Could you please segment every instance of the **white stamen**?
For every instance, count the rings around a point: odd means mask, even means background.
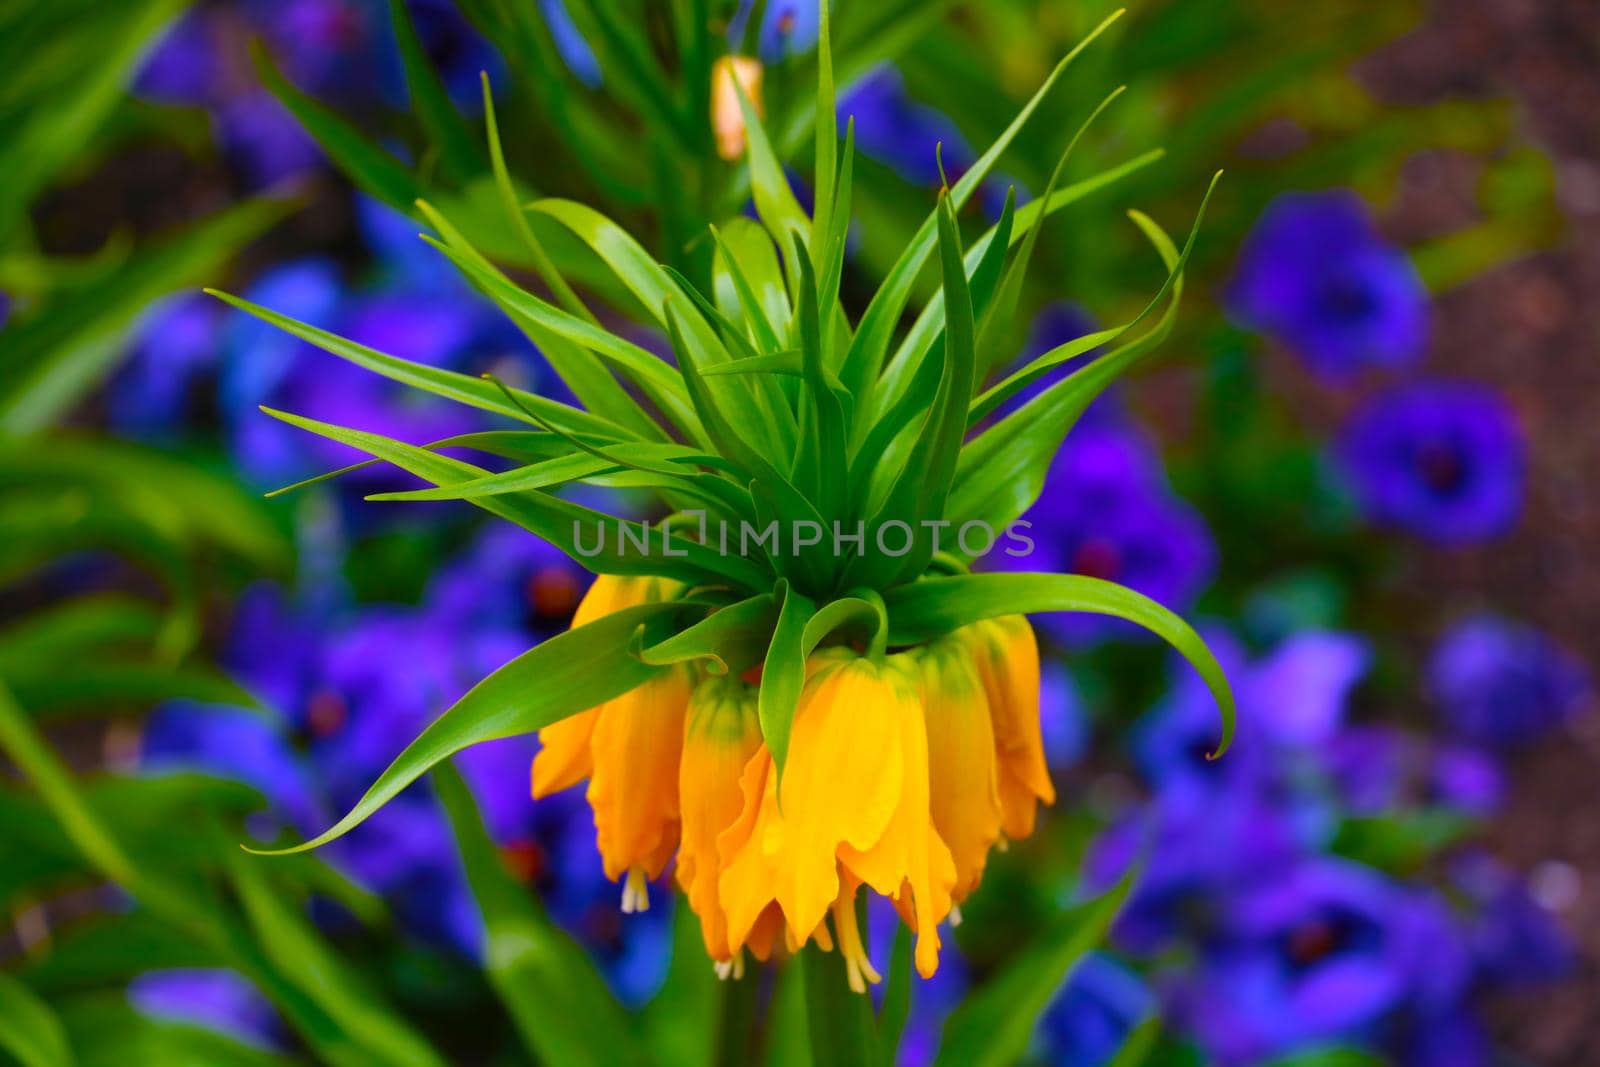
[[[629,868],[622,892],[621,910],[625,915],[649,910],[648,887],[644,872],[641,868]]]
[[[949,925],[953,928],[960,926],[963,920],[963,916],[959,906],[952,904],[948,916]]]

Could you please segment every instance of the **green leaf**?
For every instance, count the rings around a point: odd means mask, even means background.
[[[711,231],[718,253],[712,264],[719,305],[731,319],[741,310],[757,347],[764,353],[775,353],[787,347],[781,336],[794,315],[772,240],[762,227],[748,218],[738,217]]]
[[[646,664],[663,667],[683,663],[698,663],[709,673],[716,675],[741,672],[763,661],[777,618],[777,604],[773,594],[761,594],[715,610],[704,620],[659,643],[639,651],[639,658]]]
[[[983,314],[979,324],[977,346],[980,362],[977,377],[981,383],[1004,358],[1009,349],[1007,341],[1033,252],[1044,226],[1044,216],[1027,230],[1019,251],[1005,270],[994,299]],[[1079,142],[1098,117],[1125,91],[1126,85],[1111,92],[1094,110],[1079,128],[1060,155],[1040,199],[1047,205],[1055,194],[1067,164]]]
[[[204,291],[330,353],[397,382],[525,423],[529,420],[523,412],[505,400],[498,387],[481,378],[428,366],[391,356],[223,292],[210,289]],[[551,424],[569,432],[594,434],[616,440],[629,439],[629,432],[607,420],[536,394],[517,391],[518,399]]]
[[[1175,314],[1181,297],[1183,272],[1193,250],[1212,194],[1220,177],[1220,172],[1213,180],[1206,193],[1181,253],[1173,247],[1169,238],[1152,220],[1138,212],[1129,213],[1135,222],[1156,247],[1169,271],[1163,285],[1137,316],[1120,328],[1102,331],[1064,343],[1034,359],[987,391],[974,402],[969,417],[969,424],[976,422],[1019,391],[1056,367],[1100,345],[1115,342],[1151,315],[1170,293],[1173,298],[1160,326],[1152,333],[1164,337],[1162,329]],[[1139,342],[1147,347],[1151,345],[1147,338]]]
[[[614,363],[685,432],[696,436],[700,429],[682,389],[679,377],[654,354],[587,320],[563,312],[511,282],[487,263],[441,243],[439,247],[468,277],[520,324],[525,323],[541,334],[551,336]],[[652,437],[660,437],[659,431],[645,417],[642,423]],[[630,400],[629,426],[640,426],[641,422],[633,417],[637,410]],[[572,383],[575,392],[585,378]]]
[[[530,340],[537,346],[552,368],[588,410],[619,425],[646,439],[664,437],[656,424],[625,391],[595,355],[549,328],[536,317],[531,317],[510,306],[488,287],[473,278],[474,272],[466,269],[461,258],[451,255],[452,260],[474,280],[477,288],[504,310]],[[419,200],[417,207],[455,253],[516,292],[522,293],[442,215],[427,202]],[[574,321],[591,323],[586,311]]]
[[[816,53],[818,63],[815,129],[814,209],[810,245],[815,257],[814,270],[820,277],[828,274],[828,260],[824,258],[832,235],[835,198],[837,143],[837,109],[832,54],[830,1],[818,0],[818,37]]]
[[[361,190],[402,212],[409,212],[413,203],[422,195],[423,189],[405,165],[369,140],[351,124],[313,97],[300,91],[279,70],[264,47],[258,42],[252,42],[251,53],[257,75],[263,84],[292,114],[341,171]]]
[[[786,762],[788,742],[793,720],[805,679],[805,631],[815,612],[814,602],[785,585],[780,585],[776,595],[782,598],[778,618],[763,665],[758,695],[758,715],[764,740],[780,776]]]
[[[1163,639],[1190,662],[1210,689],[1221,716],[1221,738],[1210,758],[1220,757],[1233,741],[1235,710],[1228,679],[1204,642],[1187,623],[1157,602],[1120,585],[1085,576],[1044,573],[989,573],[933,578],[891,589],[885,596],[891,622],[891,645],[922,643],[974,621],[1003,615],[1066,611],[1108,615],[1131,621]]]
[[[1162,1033],[1161,1021],[1159,1017],[1153,1016],[1143,1020],[1131,1031],[1107,1067],[1142,1067],[1153,1053]]]
[[[708,546],[681,540],[674,549],[663,540],[658,550],[628,553],[620,531],[626,529],[633,544],[650,543],[649,529],[636,521],[621,519],[535,490],[512,495],[468,498],[472,504],[524,527],[567,554],[576,563],[596,573],[659,575],[692,582],[706,579],[731,582],[753,588],[766,582],[766,572],[744,557],[718,553]],[[275,418],[377,456],[435,485],[453,485],[481,478],[489,472],[459,460],[442,456],[384,437],[263,408]],[[580,546],[577,535],[586,523],[596,529],[599,545],[591,551]],[[608,540],[605,530],[618,534],[615,541]]]
[[[441,78],[427,55],[404,0],[389,0],[390,14],[412,104],[422,126],[437,149],[444,172],[459,181],[480,173],[484,168],[484,161],[471,134],[455,107]]]
[[[1022,1059],[1038,1020],[1077,963],[1104,940],[1133,883],[1131,870],[1111,891],[1096,899],[1063,914],[1033,938],[1026,949],[956,1008],[945,1025],[935,1067],[1008,1067]]]
[[[530,227],[521,207],[521,201],[506,165],[498,130],[490,83],[487,72],[480,72],[486,128],[495,183],[505,212],[515,231],[529,250],[534,268],[543,282],[549,287],[563,306],[572,314],[592,323],[596,320],[578,295],[571,288]]]
[[[184,0],[125,0],[117,4],[75,5],[71,13],[74,35],[97,49],[91,54],[81,56],[82,62],[40,72],[51,80],[21,102],[15,118],[7,114],[5,138],[0,139],[0,174],[5,174],[5,189],[0,198],[0,246],[8,245],[14,227],[23,222],[30,203],[80,154],[123,97],[124,90],[153,37],[186,6]],[[11,26],[5,33],[16,34],[16,43],[42,59],[52,55],[22,27]],[[7,65],[7,96],[26,84],[27,71]],[[16,57],[24,63],[34,57],[25,54]],[[24,5],[13,5],[19,15]],[[33,15],[40,9],[28,4]]]
[[[803,972],[811,1055],[816,1064],[831,1067],[879,1067],[881,1055],[871,997],[850,991],[842,952],[824,952],[813,943],[800,950],[800,962]]]
[[[879,1019],[879,1025],[884,1055],[884,1067],[894,1067],[911,1004],[913,975],[912,970],[913,950],[911,929],[902,923],[896,926],[890,961]]]
[[[780,249],[786,251],[792,238],[805,248],[810,237],[811,221],[796,199],[760,118],[738,79],[732,81],[745,124],[748,161],[756,213]]]
[[[20,981],[0,970],[0,1047],[16,1058],[23,1067],[68,1067],[74,1062],[64,1026],[49,1006]]]
[[[149,1018],[137,1012],[122,993],[97,993],[74,998],[61,1006],[61,1014],[70,1031],[79,1067],[126,1067],[131,1064],[158,1064],[182,1067],[290,1067],[302,1061],[261,1049],[201,1026]]]
[[[865,312],[840,374],[846,387],[861,407],[877,381],[892,335],[920,272],[935,247],[937,210],[929,215],[890,271]],[[955,208],[963,206],[1019,133],[1070,64],[1123,13],[1120,9],[1104,20],[1057,64],[1053,71],[999,137],[950,190],[949,198]]]
[[[376,1062],[414,1064],[424,1067],[445,1063],[423,1037],[415,1031],[369,987],[362,976],[352,968],[327,944],[294,905],[275,892],[263,875],[261,860],[235,855],[228,872],[258,943],[279,972],[322,1008]]]
[[[305,851],[333,841],[360,823],[423,774],[456,752],[479,742],[530,733],[637,688],[664,669],[646,664],[630,653],[629,643],[638,627],[684,612],[690,604],[662,602],[625,609],[558,635],[510,661],[473,687],[403,750],[344,818],[321,835],[289,849],[253,850],[268,856]]]
[[[660,990],[642,1011],[643,1032],[654,1063],[679,1067],[710,1067],[714,1064],[741,1064],[747,1060],[729,1045],[728,1038],[740,1035],[724,1033],[727,1024],[742,1021],[728,1016],[742,1016],[746,1027],[756,1024],[756,1005],[742,1003],[747,994],[752,1000],[760,979],[719,981],[707,957],[699,920],[681,897],[673,900],[671,962]]]
[[[544,1063],[556,1067],[606,1067],[647,1062],[628,1020],[583,948],[550,920],[532,893],[509,874],[486,830],[474,800],[459,772],[447,762],[434,769],[434,788],[451,823],[474,898],[483,918],[486,935],[485,967],[491,984],[507,1009],[525,1045]]]

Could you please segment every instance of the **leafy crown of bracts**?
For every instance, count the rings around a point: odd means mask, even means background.
[[[388,355],[224,293],[216,296],[342,358],[399,382],[508,418],[527,428],[473,433],[420,446],[275,410],[268,414],[406,470],[434,488],[378,494],[386,500],[466,500],[547,540],[596,574],[655,574],[683,584],[682,597],[628,608],[554,637],[486,677],[415,739],[336,826],[291,851],[318,846],[347,832],[437,763],[477,742],[531,732],[629,691],[676,664],[695,662],[712,674],[760,667],[759,716],[763,739],[781,769],[809,652],[826,643],[853,639],[872,649],[917,644],[977,620],[1016,612],[1079,611],[1121,616],[1163,637],[1200,671],[1222,714],[1218,755],[1232,740],[1233,704],[1225,676],[1202,640],[1175,614],[1128,588],[1077,574],[967,573],[967,559],[934,549],[939,523],[1005,526],[1022,516],[1040,494],[1048,464],[1086,406],[1171,333],[1204,201],[1182,250],[1150,217],[1129,212],[1166,267],[1166,281],[1132,320],[1057,346],[986,386],[1005,352],[1031,253],[1046,217],[1159,158],[1154,151],[1066,185],[1061,179],[1077,139],[1122,90],[1102,100],[1063,151],[1043,195],[1019,208],[1012,189],[998,221],[965,249],[955,219],[1068,66],[1117,16],[1112,15],[1066,56],[990,148],[938,200],[854,325],[839,299],[850,217],[853,121],[840,148],[825,2],[819,44],[813,214],[802,210],[750,100],[739,90],[756,216],[710,229],[715,254],[707,288],[660,264],[620,226],[583,204],[554,198],[522,204],[505,167],[486,78],[484,88],[490,155],[509,224],[527,247],[550,299],[527,290],[495,266],[428,202],[416,206],[436,232],[427,239],[536,344],[582,406]],[[758,528],[807,522],[825,530],[901,522],[913,538],[905,554],[835,553],[829,537],[807,552],[769,553],[764,546],[699,544],[681,527],[672,552],[629,552],[622,543],[579,552],[578,531],[603,523],[647,538],[649,530],[553,494],[574,484],[652,489],[676,511]],[[590,249],[635,299],[644,325],[670,337],[675,366],[606,327],[557,269],[527,218],[530,211],[565,229]],[[936,255],[943,284],[896,342],[896,332],[921,272]],[[442,453],[446,446],[511,461],[499,472]],[[1099,358],[1052,381],[1053,373],[1096,349]]]

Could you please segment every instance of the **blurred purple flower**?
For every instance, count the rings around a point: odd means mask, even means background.
[[[4,329],[9,320],[13,302],[10,296],[2,290],[0,290],[0,330]]]
[[[427,596],[430,616],[447,629],[518,629],[543,636],[565,628],[591,578],[561,551],[520,528],[499,522],[489,525],[465,551],[443,565],[431,579]]]
[[[1472,902],[1474,914],[1469,927],[1469,944],[1482,981],[1523,988],[1568,976],[1577,962],[1575,945],[1553,916],[1535,901],[1521,878],[1485,853],[1472,851],[1456,859],[1451,870],[1453,884]]]
[[[1073,430],[1049,470],[1041,498],[1026,515],[1034,550],[1020,557],[994,552],[987,559],[1003,569],[1076,573],[1121,583],[1178,611],[1187,608],[1209,580],[1215,564],[1215,549],[1201,516],[1167,489],[1158,458],[1139,434],[1119,417],[1082,420]],[[1118,620],[1085,615],[1051,614],[1039,619],[1044,632],[1069,645],[1085,645],[1109,636],[1145,638],[1143,631]]]
[[[108,419],[119,431],[146,440],[175,438],[191,425],[189,405],[198,382],[215,371],[225,307],[211,296],[197,294],[173,296],[150,309],[139,324],[136,339],[124,363],[107,390]]]
[[[1433,899],[1414,893],[1364,867],[1319,857],[1286,870],[1237,897],[1218,936],[1204,946],[1199,966],[1174,978],[1169,993],[1172,1013],[1222,1065],[1244,1064],[1318,1042],[1337,1040],[1362,1043],[1383,1018],[1410,1001],[1430,1004],[1464,988],[1468,962],[1456,941],[1438,936],[1447,920]]]
[[[841,129],[854,118],[856,148],[864,155],[888,167],[913,185],[936,189],[941,185],[939,158],[951,183],[955,183],[979,158],[953,121],[942,112],[914,100],[906,91],[901,73],[891,65],[884,63],[841,92],[837,107]],[[1006,194],[1005,184],[991,176],[976,193],[985,211],[993,218],[1000,214]]]
[[[1343,431],[1335,454],[1364,512],[1374,523],[1397,527],[1440,544],[1457,544],[1484,540],[1508,531],[1521,510],[1524,478],[1524,443],[1514,413],[1502,395],[1487,387],[1468,383],[1428,382],[1404,386],[1379,395],[1357,411]]]
[[[147,971],[135,976],[127,987],[128,1000],[138,1012],[155,1019],[196,1025],[266,1050],[282,1048],[285,1044],[285,1030],[281,1020],[267,999],[247,980],[233,971],[217,969],[172,969]]]
[[[1331,379],[1347,378],[1366,366],[1395,367],[1413,363],[1427,346],[1429,297],[1407,256],[1376,233],[1365,204],[1353,192],[1337,191],[1283,195],[1268,206],[1241,249],[1238,267],[1225,299],[1231,315],[1243,325],[1269,333],[1295,351],[1315,373]]]
[[[602,84],[603,75],[592,48],[574,23],[562,0],[539,0],[539,7],[561,57],[569,69],[579,81],[591,88],[597,88]]]
[[[1471,816],[1486,817],[1497,809],[1507,789],[1503,773],[1495,762],[1474,749],[1438,745],[1388,726],[1367,725],[1345,729],[1318,748],[1318,759],[1341,807],[1350,815],[1367,818],[1392,814],[1408,808],[1437,806]]]
[[[1040,710],[1043,748],[1049,767],[1060,769],[1074,766],[1084,757],[1090,742],[1090,726],[1078,691],[1066,666],[1055,658],[1046,658],[1041,665],[1040,694]]]
[[[1137,974],[1104,952],[1093,952],[1082,959],[1051,1003],[1041,1021],[1038,1042],[1048,1061],[1078,1067],[1101,1067],[1110,1062],[1135,1028],[1158,1010],[1156,995]]]
[[[220,97],[224,72],[214,38],[218,29],[211,11],[191,9],[174,22],[146,58],[134,81],[133,91],[136,95],[159,102],[198,105],[208,104]]]
[[[297,177],[320,166],[323,158],[321,149],[277,99],[262,89],[234,97],[214,109],[215,124],[225,154],[252,189],[262,189]]]
[[[1448,631],[1435,647],[1428,663],[1426,685],[1431,698],[1447,725],[1458,735],[1477,743],[1496,747],[1531,742],[1578,713],[1590,699],[1591,685],[1585,666],[1532,626],[1489,615],[1477,615],[1459,622]]]
[[[506,64],[496,49],[479,33],[450,0],[409,0],[407,6],[425,51],[437,70],[449,94],[458,107],[473,115],[482,111],[482,92],[480,74],[486,73],[497,90],[505,80]],[[403,68],[400,64],[397,50],[385,34],[385,53],[391,56],[397,83],[403,83]]]

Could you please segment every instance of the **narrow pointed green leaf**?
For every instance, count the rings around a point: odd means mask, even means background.
[[[678,377],[668,366],[650,352],[593,323],[564,312],[517,286],[499,272],[448,246],[439,243],[439,248],[477,285],[518,320],[525,321],[539,330],[576,345],[616,365],[681,429],[691,435],[699,429]]]
[[[713,264],[714,277],[718,284],[718,300],[731,319],[735,313],[723,298],[724,281],[745,318],[757,347],[767,354],[789,347],[782,334],[794,316],[772,239],[760,225],[744,217],[732,219],[721,228],[712,227],[711,232],[719,253]]]
[[[777,594],[782,598],[778,618],[763,665],[758,698],[758,715],[764,740],[780,776],[785,765],[791,728],[805,678],[805,630],[815,612],[815,603],[786,585],[780,587]]]
[[[1038,1021],[1076,965],[1105,939],[1130,890],[1133,877],[1132,872],[1103,896],[1065,913],[1037,934],[1026,949],[956,1008],[944,1025],[936,1067],[1008,1067],[1023,1058]]]
[[[792,236],[805,248],[810,237],[811,221],[797,201],[781,164],[775,153],[759,116],[738,80],[732,79],[745,124],[752,192],[757,214],[781,250],[787,250]]]
[[[539,349],[556,373],[589,411],[623,426],[641,438],[650,439],[664,437],[662,430],[614,378],[597,356],[511,304],[504,297],[507,292],[524,293],[486,258],[446,219],[426,201],[418,201],[418,208],[449,246],[484,272],[505,283],[506,289],[491,288],[478,279],[477,272],[466,271],[477,288],[502,308]],[[578,316],[573,321],[586,322],[592,321]],[[457,259],[459,269],[467,270]]]
[[[799,269],[800,281],[797,310],[804,380],[807,386],[805,397],[810,409],[814,433],[803,437],[799,454],[802,464],[814,464],[813,480],[802,479],[800,484],[815,484],[813,496],[824,516],[844,515],[848,489],[847,418],[842,389],[825,364],[815,277],[809,260],[796,246],[794,257]]]
[[[524,1044],[541,1062],[560,1067],[621,1067],[648,1062],[627,1017],[583,948],[552,921],[531,892],[510,876],[486,830],[471,793],[459,772],[447,762],[436,767],[432,778],[435,791],[451,823],[474,900],[483,917],[486,939],[484,966],[492,986],[509,1013]]]
[[[664,542],[645,553],[631,552],[609,537],[625,526],[636,540],[650,540],[649,531],[637,524],[535,490],[512,496],[471,497],[469,502],[535,533],[587,569],[599,573],[663,575],[680,579],[722,581],[754,587],[764,583],[767,574],[748,560],[732,555],[721,555],[709,547],[690,541],[674,540],[671,551]],[[263,408],[269,415],[383,459],[436,485],[455,485],[489,474],[473,465],[377,435]],[[585,550],[577,538],[586,527],[600,542],[594,550]]]
[[[378,1062],[415,1064],[419,1067],[445,1066],[430,1044],[377,996],[360,974],[347,965],[299,911],[267,884],[260,860],[236,855],[229,864],[229,874],[258,943],[279,971],[316,1002],[357,1043]]]
[[[565,279],[529,225],[521,207],[521,199],[518,195],[506,164],[499,134],[488,74],[484,71],[481,76],[486,131],[495,183],[504,210],[513,228],[530,252],[532,265],[542,281],[555,295],[558,301],[573,315],[594,322],[594,317]]]
[[[830,0],[816,0],[818,8],[818,37],[816,52],[818,66],[815,129],[814,213],[810,243],[814,257],[814,271],[820,276],[827,276],[828,270],[827,252],[835,206],[836,161],[838,149],[836,91],[833,70]]]
[[[123,351],[124,334],[137,317],[155,300],[213,278],[238,251],[295,208],[294,201],[260,199],[247,201],[208,217],[171,238],[159,239],[134,254],[106,276],[43,306],[39,312],[0,331],[0,434],[28,434],[54,424],[100,384]]]
[[[928,579],[892,589],[885,597],[892,625],[891,644],[921,643],[974,621],[1009,614],[1031,614],[1062,611],[1107,615],[1133,622],[1166,641],[1196,669],[1217,703],[1221,724],[1220,739],[1212,757],[1222,756],[1232,742],[1235,718],[1234,702],[1228,680],[1206,644],[1185,621],[1160,604],[1126,587],[1086,576],[1045,573],[985,573]]]
[[[919,273],[936,245],[937,210],[925,220],[869,304],[840,373],[846,387],[861,406],[879,376],[892,335]],[[962,207],[1000,159],[1070,64],[1124,12],[1120,10],[1109,16],[1064,57],[1005,130],[950,190],[949,198],[956,208]]]
[[[950,506],[951,513],[988,522],[998,529],[1020,517],[1040,495],[1048,465],[1066,435],[1090,403],[1123,374],[1168,337],[1174,325],[1182,293],[1182,273],[1177,272],[1171,286],[1172,300],[1156,325],[1143,336],[1115,348],[1085,368],[1046,388],[1017,410],[984,431],[963,450]],[[1130,213],[1171,269],[1176,267],[1182,255],[1158,226],[1140,213]]]
[[[1160,326],[1154,332],[1160,334],[1175,313],[1181,296],[1183,271],[1193,250],[1212,194],[1221,174],[1214,178],[1203,199],[1182,251],[1178,251],[1164,232],[1146,216],[1138,212],[1131,212],[1130,216],[1156,248],[1169,270],[1163,285],[1135,318],[1120,328],[1095,333],[1063,344],[1039,356],[988,390],[973,403],[968,423],[975,423],[1012,396],[1056,367],[1103,344],[1115,342],[1151,315],[1171,293],[1173,298]]]
[[[1033,252],[1044,226],[1044,218],[1040,217],[1036,224],[1028,228],[1020,249],[1006,269],[993,301],[982,314],[979,325],[977,346],[980,362],[977,378],[981,383],[1005,357],[1008,338]],[[1127,88],[1122,86],[1110,93],[1094,110],[1079,128],[1060,155],[1047,183],[1041,201],[1048,205],[1056,192],[1068,162],[1081,139],[1093,123]]]
[[[638,655],[643,662],[655,666],[668,666],[681,663],[698,663],[713,676],[741,672],[763,661],[778,614],[777,601],[769,592],[714,610],[706,619],[656,644],[639,650]]]
[[[226,293],[206,288],[207,293],[257,317],[332,354],[400,383],[522,422],[528,421],[526,415],[505,400],[497,387],[480,378],[394,357]],[[570,432],[595,434],[615,440],[627,439],[632,436],[621,427],[597,416],[535,394],[518,391],[518,397],[540,416]]]
[[[478,683],[407,746],[343,818],[319,836],[289,849],[251,850],[268,856],[312,850],[344,835],[433,767],[461,750],[479,742],[530,733],[616,697],[647,682],[664,669],[646,664],[630,653],[628,645],[637,627],[689,611],[688,604],[661,602],[628,608],[558,635],[520,655]]]

